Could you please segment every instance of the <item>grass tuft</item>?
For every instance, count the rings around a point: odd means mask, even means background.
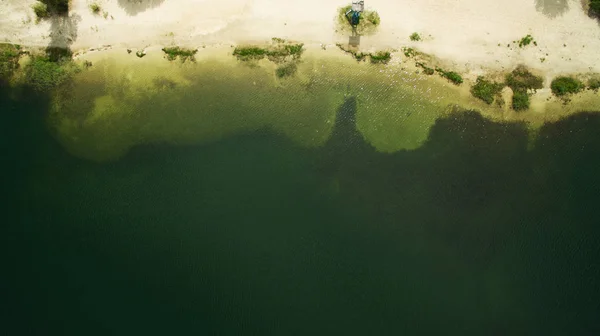
[[[529,34],[519,40],[519,47],[521,48],[528,45],[532,42],[534,42],[535,45],[537,45],[533,38],[530,34]]]

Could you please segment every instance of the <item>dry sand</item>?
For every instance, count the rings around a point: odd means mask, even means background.
[[[366,7],[379,11],[382,21],[379,32],[375,35],[362,38],[362,47],[369,49],[398,48],[408,45],[417,47],[446,61],[457,70],[474,75],[488,71],[504,70],[521,63],[545,73],[547,78],[563,73],[600,72],[600,24],[585,14],[579,0],[506,0],[501,2],[494,0],[366,0]],[[0,41],[32,46],[44,46],[50,44],[69,45],[75,51],[107,45],[139,49],[151,46],[175,44],[192,47],[216,44],[237,44],[247,42],[264,41],[276,36],[300,41],[310,44],[331,44],[347,41],[347,36],[336,34],[334,20],[337,8],[348,2],[337,0],[314,0],[292,1],[270,0],[104,0],[96,1],[102,9],[100,15],[93,14],[89,7],[91,0],[72,0],[69,24],[45,21],[36,24],[31,0],[0,0]],[[539,45],[524,48],[506,47],[509,43],[531,33]],[[419,32],[425,39],[420,42],[411,42],[408,37],[413,32]]]

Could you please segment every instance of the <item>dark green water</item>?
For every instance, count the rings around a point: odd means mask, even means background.
[[[323,149],[304,149],[269,131],[237,136],[210,145],[179,147],[156,145],[137,148],[116,163],[96,164],[69,156],[49,135],[43,120],[48,101],[28,93],[23,101],[12,100],[4,88],[0,95],[2,110],[2,273],[0,277],[2,329],[9,335],[393,335],[600,335],[600,114],[580,114],[542,128],[532,150],[528,150],[528,134],[523,124],[495,124],[474,113],[460,113],[437,121],[426,144],[416,151],[379,154],[364,142],[354,126],[355,103],[351,98],[340,108],[333,134]]]

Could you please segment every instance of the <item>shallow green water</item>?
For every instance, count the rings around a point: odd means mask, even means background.
[[[346,96],[335,108],[329,135],[313,146],[305,146],[283,132],[261,127],[223,136],[205,144],[181,145],[156,144],[136,147],[118,160],[101,164],[72,157],[54,138],[44,116],[50,108],[50,100],[27,92],[17,101],[4,89],[0,95],[2,106],[3,200],[2,251],[4,270],[1,278],[3,325],[13,335],[166,335],[212,334],[227,335],[335,334],[558,335],[590,335],[599,333],[600,214],[595,210],[600,198],[600,117],[596,114],[581,114],[541,128],[533,146],[524,124],[496,124],[474,113],[456,113],[436,120],[421,147],[412,151],[378,152],[363,136],[360,94]]]

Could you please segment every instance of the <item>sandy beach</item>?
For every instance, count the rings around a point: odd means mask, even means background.
[[[397,2],[371,0],[366,2],[366,7],[378,11],[382,22],[376,35],[362,37],[362,49],[398,49],[404,46],[413,46],[422,51],[436,56],[463,72],[477,74],[489,71],[502,71],[520,63],[544,73],[548,78],[563,73],[600,72],[600,24],[586,15],[580,1],[508,0],[501,3],[490,0],[439,1],[431,0],[408,0]],[[224,45],[266,41],[275,36],[315,44],[331,45],[348,40],[346,36],[336,33],[335,18],[337,8],[347,4],[343,1],[333,0],[284,2],[269,0],[179,0],[175,1],[113,0],[96,0],[102,11],[98,14],[91,13],[89,0],[72,0],[68,29],[53,32],[52,19],[36,23],[32,7],[35,1],[3,0],[0,4],[0,40],[29,46],[68,45],[75,51],[104,46],[135,48],[171,44],[192,47],[220,44]],[[530,33],[539,45],[522,48],[506,46]],[[411,42],[408,35],[416,31],[425,38],[419,42]]]

